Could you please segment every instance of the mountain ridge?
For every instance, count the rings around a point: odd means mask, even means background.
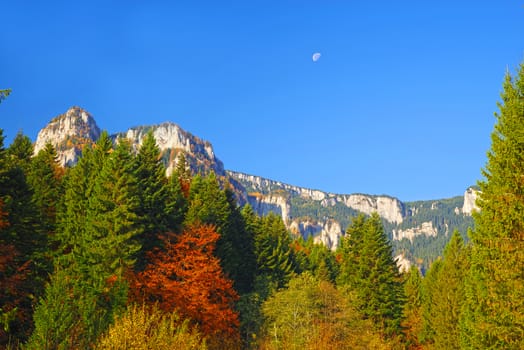
[[[134,149],[138,150],[143,138],[148,132],[152,131],[165,163],[168,176],[174,168],[180,153],[184,153],[193,173],[206,173],[212,170],[222,179],[232,183],[239,205],[249,203],[260,216],[272,212],[281,215],[288,229],[295,235],[307,239],[311,237],[317,242],[322,243],[335,250],[351,218],[361,213],[368,215],[376,211],[383,220],[385,229],[391,239],[396,254],[412,262],[417,262],[417,249],[411,249],[427,241],[429,245],[438,241],[439,248],[452,229],[459,227],[464,228],[469,221],[468,217],[475,208],[476,191],[468,187],[463,196],[435,200],[404,202],[394,196],[386,195],[371,195],[362,193],[340,194],[297,186],[233,170],[226,170],[221,160],[216,156],[212,144],[184,130],[176,123],[168,121],[155,125],[143,125],[132,127],[125,131],[115,133],[110,136],[116,143],[119,138],[129,138]],[[101,132],[92,114],[76,105],[51,120],[38,134],[35,144],[35,154],[49,142],[57,149],[62,165],[73,166],[86,145],[95,143]]]

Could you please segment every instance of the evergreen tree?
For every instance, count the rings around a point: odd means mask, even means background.
[[[422,329],[422,278],[417,266],[412,265],[410,269],[405,276],[404,291],[406,298],[406,302],[404,306],[402,327],[404,328],[406,336],[406,345],[411,349],[415,349],[420,347],[419,335]]]
[[[53,235],[56,231],[57,212],[61,197],[63,196],[63,182],[64,170],[59,164],[56,151],[52,145],[48,143],[32,160],[28,177],[28,181],[33,192],[33,201],[38,209],[41,222],[45,232],[49,235]]]
[[[471,266],[466,283],[466,302],[462,320],[462,347],[467,348],[491,348],[520,349],[524,348],[524,214],[524,116],[524,64],[522,64],[514,80],[508,72],[503,85],[502,100],[498,105],[499,112],[495,114],[497,121],[491,137],[491,148],[488,154],[488,160],[483,172],[484,180],[479,182],[480,194],[477,203],[480,209],[474,216],[475,228],[471,235],[472,245]]]
[[[137,209],[137,213],[143,230],[140,236],[140,242],[142,246],[141,252],[137,262],[137,268],[140,270],[145,268],[147,252],[161,245],[158,235],[176,229],[176,214],[174,211],[174,205],[170,204],[171,197],[167,179],[165,174],[166,170],[161,160],[160,152],[151,129],[144,138],[136,158],[135,172],[137,181],[140,203]]]
[[[18,132],[16,136],[7,151],[9,157],[13,160],[20,166],[21,166],[25,173],[27,173],[33,152],[34,149],[31,140],[21,132]]]
[[[340,282],[346,285],[357,294],[358,308],[366,318],[371,319],[383,331],[386,336],[392,336],[401,333],[402,312],[404,300],[403,290],[397,266],[392,256],[392,249],[388,241],[378,214],[373,213],[369,219],[362,217],[356,219],[354,224],[348,230],[349,235],[344,245],[346,260],[342,262]]]
[[[5,346],[8,341],[15,343],[25,340],[32,328],[31,316],[34,299],[39,296],[42,291],[46,268],[44,255],[47,247],[47,238],[40,222],[37,209],[33,201],[33,193],[27,181],[26,172],[29,166],[32,144],[26,142],[26,137],[20,134],[16,137],[16,142],[6,150],[3,145],[4,137],[0,128],[0,201],[3,223],[0,228],[0,247],[2,259],[0,259],[0,314],[3,326],[0,330],[0,346]]]
[[[255,236],[255,253],[257,260],[257,273],[269,290],[273,288],[283,288],[294,274],[292,250],[290,248],[291,240],[290,236],[280,216],[271,213],[263,218],[262,217],[258,226],[258,231]]]
[[[455,231],[445,249],[443,259],[437,268],[436,273],[428,277],[433,279],[427,288],[431,288],[425,301],[424,322],[425,333],[431,335],[430,339],[435,349],[456,349],[460,347],[459,324],[459,319],[464,296],[464,278],[468,267],[467,262],[466,250],[461,236],[458,231]]]
[[[30,348],[52,348],[87,348],[112,321],[115,314],[124,310],[127,300],[127,284],[123,276],[125,270],[133,267],[134,255],[139,247],[134,238],[140,231],[136,214],[138,199],[129,146],[122,142],[113,152],[108,134],[104,132],[92,150],[88,149],[77,165],[71,171],[67,180],[66,195],[60,228],[61,250],[62,254],[55,264],[55,272],[47,288],[45,297],[38,306],[35,312],[35,331],[29,343]]]

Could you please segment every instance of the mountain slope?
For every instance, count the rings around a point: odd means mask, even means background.
[[[360,213],[369,214],[376,212],[381,216],[387,233],[392,241],[395,253],[407,267],[411,261],[425,267],[441,253],[453,230],[458,229],[464,234],[472,224],[470,214],[475,208],[476,191],[468,188],[463,196],[431,201],[402,202],[396,198],[385,195],[380,196],[361,194],[337,194],[299,187],[235,171],[226,171],[223,164],[216,156],[210,142],[201,139],[185,131],[175,123],[167,122],[157,125],[133,127],[111,136],[116,143],[121,138],[129,139],[135,151],[139,148],[144,136],[151,130],[156,140],[169,175],[176,164],[177,158],[180,152],[184,153],[193,173],[206,173],[213,170],[223,180],[231,183],[241,205],[248,202],[258,214],[264,215],[270,212],[279,213],[292,233],[305,239],[311,237],[333,249],[337,247],[345,229],[354,217]],[[72,107],[65,113],[58,116],[39,132],[35,145],[35,154],[49,142],[56,147],[62,165],[71,166],[75,164],[84,147],[94,143],[100,135],[101,131],[91,114],[79,107]]]

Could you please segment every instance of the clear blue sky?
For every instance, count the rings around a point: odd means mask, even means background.
[[[12,95],[0,105],[0,123],[9,144],[19,129],[35,141],[38,130],[74,104],[91,111],[100,127],[112,133],[134,126],[170,121],[210,142],[227,168],[293,184],[338,193],[388,194],[406,200],[443,198],[458,195],[479,179],[489,146],[495,111],[506,69],[513,73],[524,58],[524,7],[522,2],[505,0],[493,1],[254,1],[4,1],[0,7],[0,88],[13,88]],[[314,52],[323,54],[316,63],[311,59]]]

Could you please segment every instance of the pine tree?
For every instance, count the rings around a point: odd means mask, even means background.
[[[435,349],[455,349],[460,347],[459,325],[459,321],[462,305],[464,298],[464,278],[468,267],[467,262],[466,250],[461,236],[458,231],[455,231],[445,249],[443,259],[436,268],[436,273],[432,273],[428,278],[433,279],[425,288],[432,288],[427,293],[427,297],[424,303],[424,328],[426,334],[431,335],[429,339]]]
[[[142,232],[139,238],[142,248],[137,263],[137,270],[145,268],[147,252],[162,244],[158,239],[158,235],[165,232],[172,231],[176,228],[176,214],[173,207],[169,202],[171,200],[166,171],[161,159],[160,151],[156,143],[152,130],[145,135],[135,161],[135,172],[137,181],[140,203],[137,209],[137,213],[142,227]]]
[[[422,329],[422,278],[417,266],[412,265],[405,277],[404,288],[404,292],[406,297],[406,301],[404,306],[402,327],[404,328],[406,336],[406,344],[409,349],[415,349],[420,347],[419,335]]]
[[[262,218],[258,227],[259,231],[255,234],[255,253],[257,260],[257,272],[258,276],[266,279],[267,287],[276,289],[284,287],[294,274],[293,259],[291,248],[290,249],[291,240],[290,236],[280,216],[272,213]]]
[[[38,209],[40,218],[43,228],[47,235],[53,236],[56,231],[57,217],[58,206],[63,195],[63,179],[65,172],[58,162],[57,154],[54,148],[51,144],[46,144],[46,146],[32,159],[28,176],[28,181],[33,192],[33,201]]]
[[[42,290],[47,267],[44,256],[47,246],[47,238],[39,219],[38,212],[33,200],[33,194],[27,180],[27,171],[29,167],[32,145],[23,134],[18,134],[16,141],[6,150],[3,145],[4,137],[0,128],[0,199],[3,225],[0,229],[0,248],[3,258],[0,267],[0,314],[3,326],[0,330],[0,346],[5,346],[9,339],[15,344],[26,339],[32,328],[31,316],[35,297],[39,297]]]
[[[466,302],[462,319],[462,347],[467,348],[491,348],[520,349],[524,347],[524,174],[524,64],[522,64],[514,80],[508,72],[503,85],[502,100],[498,105],[499,112],[495,114],[497,121],[491,137],[491,147],[483,174],[484,180],[479,182],[480,194],[477,203],[480,209],[474,216],[475,228],[471,235],[472,245],[471,266],[466,283]]]
[[[60,215],[61,223],[58,236],[61,241],[61,254],[55,264],[55,271],[46,289],[46,295],[35,311],[35,330],[28,346],[32,348],[44,348],[50,344],[50,348],[60,347],[73,348],[88,348],[112,321],[114,316],[125,309],[127,301],[127,283],[124,278],[124,271],[133,267],[134,255],[139,247],[135,239],[140,227],[136,213],[138,199],[129,146],[122,142],[113,152],[111,140],[104,131],[92,150],[87,149],[77,166],[72,169],[67,179],[64,212]]]
[[[354,224],[348,230],[349,235],[343,249],[347,249],[346,260],[342,262],[340,282],[346,285],[357,294],[358,308],[366,318],[371,319],[380,329],[387,336],[397,335],[401,333],[402,312],[404,300],[403,290],[397,266],[392,256],[392,249],[383,228],[379,214],[373,213],[369,219],[362,217],[356,219]]]

